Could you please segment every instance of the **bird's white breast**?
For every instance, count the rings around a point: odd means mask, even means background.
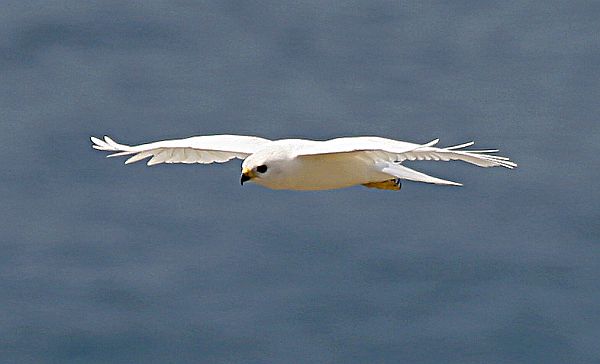
[[[275,162],[270,162],[278,164],[272,168],[279,168],[279,172],[265,178],[259,178],[255,182],[269,188],[276,189],[311,190],[321,190],[342,188],[365,183],[388,180],[390,176],[379,171],[375,166],[374,159],[362,157],[357,153],[344,153],[302,156],[299,152],[304,147],[317,142],[307,141],[300,143],[291,140],[289,141],[281,141],[274,143],[261,152],[275,158],[280,158]]]

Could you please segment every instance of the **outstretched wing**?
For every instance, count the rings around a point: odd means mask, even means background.
[[[261,146],[270,142],[270,140],[251,136],[229,135],[211,135],[207,136],[197,136],[184,139],[168,140],[133,146],[119,144],[107,136],[103,140],[95,137],[91,137],[93,149],[114,152],[107,157],[133,155],[124,164],[136,162],[146,158],[152,157],[146,164],[150,166],[161,163],[198,163],[205,164],[226,162],[234,158],[243,159],[252,154]]]
[[[308,146],[299,151],[298,155],[311,155],[345,153],[367,152],[378,160],[384,160],[392,162],[402,162],[406,160],[433,160],[442,161],[459,160],[482,167],[502,166],[511,169],[518,165],[508,158],[491,154],[499,151],[495,149],[485,150],[464,150],[462,149],[471,146],[474,142],[443,148],[433,147],[438,143],[439,138],[425,144],[417,144],[376,137],[349,137],[333,139]]]

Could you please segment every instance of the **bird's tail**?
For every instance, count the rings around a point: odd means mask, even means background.
[[[391,175],[398,178],[420,182],[430,183],[434,184],[443,185],[462,186],[462,184],[455,182],[442,179],[434,177],[428,175],[411,169],[406,167],[399,164],[392,163],[388,163],[380,170],[383,172]]]

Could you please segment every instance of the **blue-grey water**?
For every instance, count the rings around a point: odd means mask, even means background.
[[[0,363],[596,363],[600,361],[600,121],[600,3],[596,1],[279,1],[37,1],[0,2]],[[460,163],[413,162],[411,167],[466,184],[459,189],[406,182],[401,192],[378,191],[360,187],[324,192],[273,191],[239,183],[240,161],[219,165],[125,165],[90,148],[89,135],[111,135],[118,141],[133,143],[214,133],[254,134],[270,138],[301,137],[321,139],[344,135],[376,135],[422,143],[440,136],[442,146],[475,140],[481,148],[497,147],[520,164],[518,170],[482,169]]]

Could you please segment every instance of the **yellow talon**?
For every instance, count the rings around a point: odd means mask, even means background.
[[[396,190],[396,191],[401,189],[401,183],[400,179],[391,179],[389,180],[377,182],[373,182],[362,184],[364,186],[369,188],[373,188],[387,190]]]

